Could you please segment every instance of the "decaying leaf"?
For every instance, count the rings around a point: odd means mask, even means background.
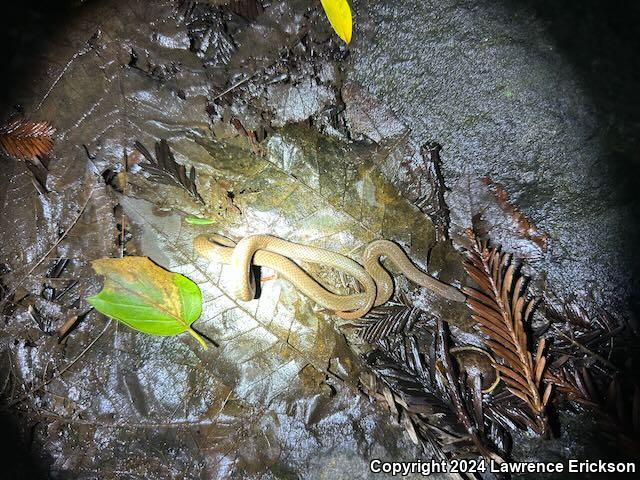
[[[445,241],[449,239],[450,216],[450,211],[445,199],[445,194],[447,190],[442,172],[442,161],[440,157],[441,146],[435,142],[431,142],[422,146],[420,151],[426,168],[427,175],[427,179],[431,187],[429,194],[418,198],[415,202],[416,206],[422,211],[429,216],[434,223],[440,241]]]
[[[23,160],[32,160],[49,154],[53,147],[53,141],[52,136],[56,130],[47,122],[33,122],[21,120],[15,120],[7,125],[0,127],[0,145],[5,153],[16,159]]]
[[[203,197],[210,198],[209,188],[217,184],[226,192],[232,184],[239,197],[251,191],[251,201],[244,202],[242,218],[233,215],[209,216],[206,211],[194,216],[216,219],[216,231],[226,236],[239,238],[255,233],[276,232],[283,238],[360,257],[359,251],[376,236],[413,244],[415,254],[424,258],[427,249],[433,242],[433,227],[422,213],[395,192],[371,161],[368,148],[360,148],[322,137],[306,126],[300,125],[274,132],[264,144],[265,156],[254,156],[247,141],[235,137],[230,141],[208,140],[203,136],[196,137],[203,150],[194,149],[187,141],[171,147],[190,158],[198,172]],[[267,398],[280,391],[279,385],[295,385],[298,370],[308,364],[331,376],[326,366],[336,357],[356,365],[355,354],[346,348],[344,335],[338,334],[322,312],[317,312],[311,302],[283,279],[261,284],[260,297],[246,304],[235,301],[229,289],[230,272],[227,267],[194,258],[193,241],[196,229],[185,225],[184,217],[176,211],[158,217],[153,202],[128,196],[121,199],[124,210],[141,236],[154,239],[167,259],[162,261],[168,268],[186,275],[201,287],[206,308],[200,321],[203,333],[225,345],[220,354],[221,363],[209,373],[228,376],[228,381],[236,383],[243,396]],[[331,271],[314,271],[322,281],[344,293],[354,291]],[[225,365],[242,365],[251,374],[228,372]],[[351,381],[345,372],[340,377]]]
[[[322,5],[329,20],[333,28],[340,38],[348,44],[351,40],[352,34],[352,16],[349,4],[346,0],[321,0]]]
[[[202,310],[202,297],[199,287],[193,282],[182,275],[164,270],[146,257],[131,257],[120,258],[105,258],[93,261],[92,266],[96,272],[105,277],[103,288],[98,294],[87,299],[90,304],[100,312],[123,323],[132,328],[147,334],[166,336],[176,335],[185,331],[190,334],[206,349],[207,347],[203,339],[191,328],[191,324],[199,318]]]
[[[466,271],[477,284],[478,288],[465,287],[464,291],[468,295],[467,304],[471,310],[473,319],[479,324],[480,330],[488,336],[486,343],[495,354],[502,359],[504,363],[494,365],[507,385],[508,390],[527,405],[532,416],[530,426],[541,435],[546,435],[548,430],[545,408],[549,398],[551,386],[547,384],[545,392],[541,384],[541,380],[546,367],[545,346],[544,337],[539,342],[534,359],[528,349],[528,337],[524,327],[529,323],[536,302],[532,299],[527,299],[525,277],[518,273],[510,255],[502,253],[498,248],[489,246],[487,242],[479,240],[473,232],[468,231],[472,245],[467,251]]]

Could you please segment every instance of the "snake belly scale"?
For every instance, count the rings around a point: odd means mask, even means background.
[[[249,301],[255,297],[255,282],[251,273],[251,265],[270,268],[297,288],[316,303],[345,319],[359,318],[367,314],[372,307],[385,303],[392,297],[394,290],[393,279],[380,262],[383,257],[411,281],[432,291],[449,300],[464,302],[466,297],[461,291],[423,272],[415,266],[399,246],[389,240],[376,240],[368,244],[364,251],[362,265],[343,255],[325,249],[298,244],[268,235],[252,235],[244,238],[237,243],[219,235],[208,236],[200,235],[194,239],[193,245],[197,254],[211,261],[230,265],[232,272],[232,293],[238,300]],[[341,295],[328,291],[295,262],[300,261],[327,266],[352,276],[362,286],[363,292],[347,295]]]

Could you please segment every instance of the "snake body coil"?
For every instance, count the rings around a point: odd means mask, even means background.
[[[463,302],[465,298],[464,294],[454,287],[444,283],[420,271],[410,260],[398,245],[386,240],[376,240],[367,245],[363,257],[364,267],[346,256],[320,248],[301,245],[267,235],[254,235],[246,237],[236,244],[227,238],[216,235],[211,237],[200,235],[194,239],[194,249],[201,256],[210,260],[230,265],[233,272],[232,294],[240,300],[249,301],[255,297],[255,283],[251,274],[251,264],[270,268],[290,282],[307,296],[323,307],[334,311],[342,318],[358,318],[365,315],[374,306],[381,305],[390,299],[394,292],[393,279],[380,263],[381,257],[385,257],[410,280],[417,284],[427,288],[450,300]],[[291,259],[328,266],[352,276],[362,285],[364,292],[350,295],[339,295],[329,291],[321,285]]]

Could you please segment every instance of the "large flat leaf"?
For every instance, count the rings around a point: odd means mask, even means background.
[[[105,279],[103,289],[97,294],[86,300],[100,312],[123,323],[132,328],[141,332],[154,335],[170,336],[185,332],[191,334],[206,349],[206,343],[193,330],[190,325],[199,318],[202,310],[202,297],[199,287],[193,282],[182,275],[164,270],[146,257],[129,257],[120,258],[104,258],[92,262],[93,269]]]
[[[122,198],[122,204],[141,235],[145,252],[196,281],[203,291],[204,305],[201,330],[222,345],[217,360],[241,365],[242,373],[225,371],[217,365],[211,367],[227,382],[235,382],[237,393],[257,401],[268,400],[290,381],[297,368],[310,364],[320,371],[326,371],[330,361],[338,355],[350,357],[343,349],[343,338],[334,328],[335,318],[320,309],[285,281],[269,281],[262,284],[260,299],[249,302],[237,302],[229,289],[229,268],[194,258],[191,244],[195,234],[214,231],[238,238],[255,233],[269,233],[298,242],[330,249],[359,259],[365,245],[375,238],[388,238],[405,244],[415,259],[424,260],[434,242],[434,227],[418,209],[405,200],[376,168],[378,157],[365,145],[349,144],[326,138],[305,127],[290,127],[275,133],[265,145],[265,157],[255,157],[251,148],[242,138],[215,142],[206,137],[177,139],[171,147],[195,164],[203,181],[208,177],[224,178],[232,185],[243,215],[221,218],[212,226],[186,226],[178,213],[159,216],[154,213],[154,205],[165,195],[158,191],[145,192],[145,198]],[[333,272],[320,269],[314,272],[334,288],[346,290],[353,287]],[[431,296],[432,306],[445,303]]]

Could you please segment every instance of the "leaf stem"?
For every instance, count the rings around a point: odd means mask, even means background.
[[[205,350],[208,350],[208,347],[203,338],[191,328],[187,328],[187,332],[196,339]]]

